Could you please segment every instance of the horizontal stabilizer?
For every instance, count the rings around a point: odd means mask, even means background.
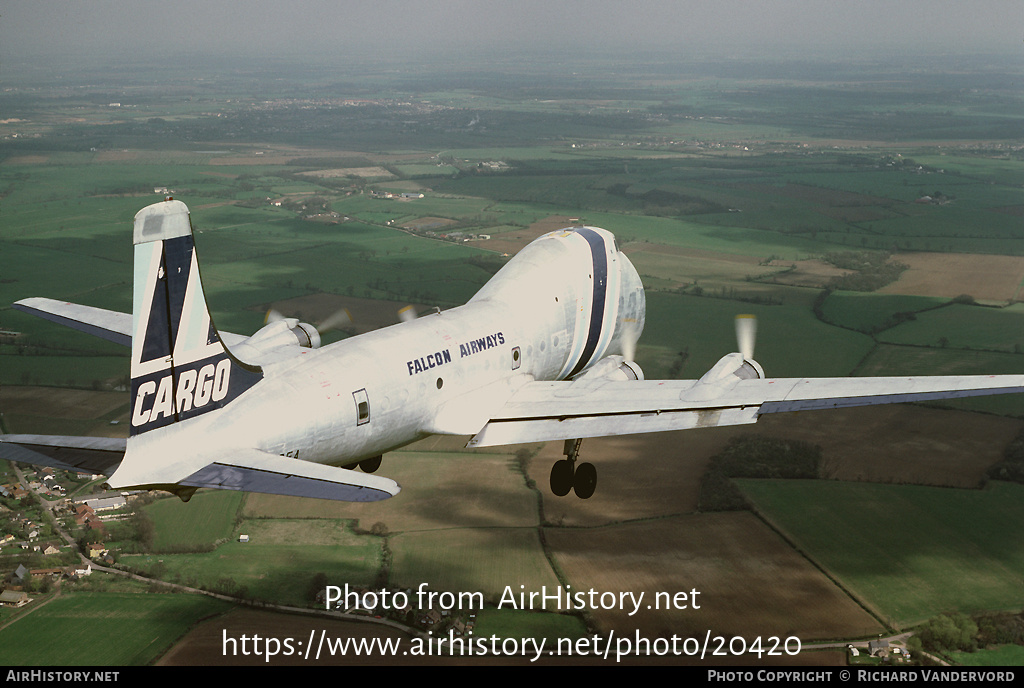
[[[12,305],[16,309],[124,346],[131,346],[132,315],[45,298],[36,297],[20,300]]]
[[[18,434],[20,435],[0,435],[0,459],[51,467],[57,469],[94,474],[111,475],[122,461],[126,448],[126,440],[122,438],[77,437]]]
[[[398,494],[401,488],[395,481],[383,477],[266,453],[256,449],[232,451],[178,482],[180,486],[202,487],[345,501],[362,502],[380,501]]]
[[[109,310],[40,297],[34,297],[20,300],[12,305],[15,309],[124,346],[130,346],[132,333],[132,315]],[[227,332],[219,331],[220,337],[229,348],[237,345],[246,340],[245,336]]]

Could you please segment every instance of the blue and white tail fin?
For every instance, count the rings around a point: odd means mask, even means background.
[[[134,225],[134,278],[131,371],[131,389],[132,399],[131,432],[133,436],[223,407],[263,378],[261,369],[238,362],[227,350],[211,320],[200,278],[188,208],[181,201],[167,200],[147,207],[136,215]]]

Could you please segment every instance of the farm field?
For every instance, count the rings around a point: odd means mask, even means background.
[[[881,627],[851,599],[749,513],[728,514],[694,514],[579,531],[572,529],[546,531],[557,563],[573,583],[573,590],[621,590],[645,593],[645,605],[633,615],[619,610],[600,610],[591,613],[598,627],[631,636],[638,630],[651,638],[668,632],[699,636],[709,628],[715,633],[755,636],[787,635],[798,628],[800,640],[859,636],[877,633]],[[691,592],[697,590],[696,605],[667,610],[646,606],[659,593]]]
[[[207,491],[194,496],[194,500],[186,504],[177,499],[161,499],[146,507],[147,514],[152,519],[156,535],[153,545],[156,550],[165,552],[196,545],[211,546],[218,541],[231,538],[235,516],[243,500],[242,493],[223,491]]]
[[[775,481],[739,480],[739,484],[763,515],[807,554],[894,628],[905,628],[924,621],[937,610],[972,611],[1020,608],[1024,603],[1019,584],[1019,572],[1024,561],[1024,539],[1007,526],[1021,516],[1024,487],[994,481],[981,490],[823,481]]]
[[[240,524],[238,532],[250,534],[251,540],[247,543],[232,541],[221,544],[213,551],[196,553],[139,555],[123,555],[121,564],[162,579],[193,587],[202,587],[246,599],[273,600],[281,604],[303,606],[310,604],[309,590],[316,573],[324,573],[356,585],[371,585],[379,568],[382,555],[378,538],[355,533],[343,523],[324,521],[307,528],[301,522],[278,526],[261,522]]]
[[[174,594],[71,593],[59,596],[20,619],[3,633],[4,642],[0,644],[0,661],[6,666],[126,666],[147,664],[158,658],[200,621],[227,612],[233,605],[201,596]],[[55,638],[66,637],[69,627],[90,628],[89,642],[54,642]]]

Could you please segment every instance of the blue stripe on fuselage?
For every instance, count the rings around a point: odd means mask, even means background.
[[[600,234],[588,228],[579,228],[574,231],[588,242],[591,250],[593,266],[593,291],[589,330],[586,344],[580,358],[567,376],[571,378],[582,370],[590,361],[601,337],[604,316],[607,291],[608,263],[604,240]]]

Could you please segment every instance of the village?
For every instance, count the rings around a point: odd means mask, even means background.
[[[92,574],[94,565],[110,565],[115,560],[103,543],[110,522],[125,519],[131,515],[129,501],[134,496],[107,492],[93,493],[93,487],[101,483],[104,477],[70,472],[44,467],[34,471],[23,471],[11,464],[12,468],[5,472],[0,490],[0,604],[6,607],[22,607],[31,603],[36,593],[47,593],[63,581],[78,581]]]
[[[113,524],[130,520],[153,498],[149,493],[121,493],[98,490],[106,477],[43,467],[28,471],[19,464],[10,463],[0,477],[0,548],[0,609],[17,610],[31,605],[68,585],[77,585],[98,571],[133,575],[130,567],[118,563],[122,550],[117,541],[109,546],[106,542]],[[327,581],[317,581],[309,603],[317,608],[336,614],[397,623],[412,631],[453,632],[457,637],[471,634],[476,623],[475,612],[457,612],[434,605],[424,608],[414,604],[399,606],[378,604],[369,589],[355,588],[352,602],[330,602],[326,599]],[[248,533],[237,537],[240,544],[253,542]]]

